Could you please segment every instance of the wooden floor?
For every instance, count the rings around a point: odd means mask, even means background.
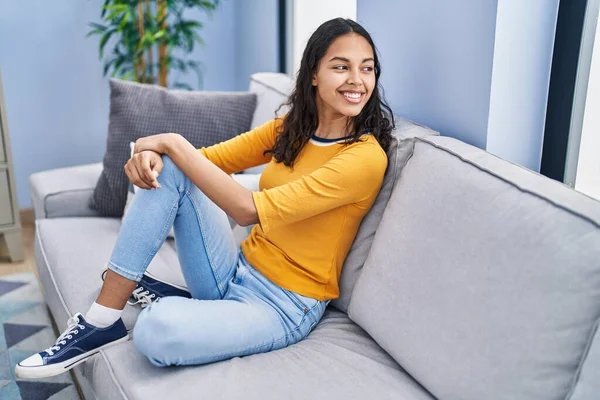
[[[24,261],[18,262],[10,262],[6,256],[6,249],[0,249],[0,276],[24,272],[33,272],[37,274],[34,257],[34,223],[33,214],[31,209],[25,209],[20,212],[21,218],[23,245],[23,249],[25,258]]]

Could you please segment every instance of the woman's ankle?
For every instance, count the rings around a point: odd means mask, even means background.
[[[104,306],[96,302],[94,302],[88,311],[84,316],[85,320],[89,323],[95,326],[100,328],[104,328],[114,324],[121,316],[123,309],[119,310]]]
[[[137,284],[137,282],[126,278],[109,269],[106,274],[100,293],[96,301],[98,304],[111,309],[122,310],[126,304]]]

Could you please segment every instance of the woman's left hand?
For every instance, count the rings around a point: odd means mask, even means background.
[[[174,133],[164,133],[160,134],[156,134],[151,136],[144,137],[136,140],[134,150],[134,154],[139,153],[143,151],[149,150],[154,151],[160,154],[167,154],[169,150],[171,143],[176,140],[179,135]]]

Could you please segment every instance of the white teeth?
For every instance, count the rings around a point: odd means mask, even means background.
[[[342,94],[346,97],[354,99],[359,99],[361,97],[361,93],[355,93],[345,92]]]

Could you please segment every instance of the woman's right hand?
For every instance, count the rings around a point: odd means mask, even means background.
[[[157,180],[157,179],[163,168],[163,163],[161,154],[151,150],[147,150],[135,154],[130,158],[124,167],[125,172],[129,180],[135,185],[141,188],[146,189],[160,188],[161,187]]]

